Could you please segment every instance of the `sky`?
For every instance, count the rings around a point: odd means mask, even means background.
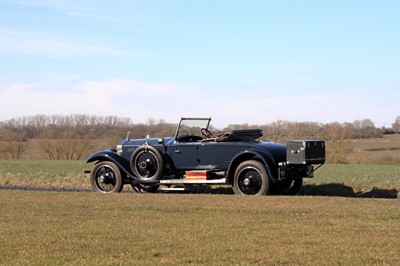
[[[39,114],[54,115],[82,114],[131,118],[133,123],[142,123],[152,119],[176,123],[182,117],[212,117],[214,126],[223,127],[232,124],[265,124],[280,120],[322,122],[351,122],[362,119],[371,119],[377,127],[383,126],[390,127],[400,112],[400,0],[369,1],[347,0],[324,1],[220,0],[216,1],[174,0],[110,1],[78,0],[0,0],[0,121]]]

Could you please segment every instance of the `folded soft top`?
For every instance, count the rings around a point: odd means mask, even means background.
[[[263,134],[261,129],[247,129],[243,130],[233,130],[229,133],[226,133],[221,136],[216,140],[218,141],[250,141],[255,140],[261,137]]]

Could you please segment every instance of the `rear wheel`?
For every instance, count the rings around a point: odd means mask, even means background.
[[[106,193],[114,193],[122,191],[123,185],[121,173],[118,167],[114,163],[107,161],[96,163],[93,167],[90,174],[90,181],[92,189],[99,192]]]
[[[266,170],[263,164],[257,161],[253,160],[249,160],[241,163],[237,168],[234,175],[233,186],[233,190],[235,194],[244,195],[254,195],[258,196],[267,194],[269,190],[269,178]]]

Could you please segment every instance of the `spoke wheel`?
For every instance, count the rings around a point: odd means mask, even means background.
[[[241,163],[237,168],[235,172],[233,184],[233,189],[235,194],[248,195],[254,195],[258,196],[267,194],[269,189],[269,180],[268,175],[264,166],[259,162],[254,160],[250,160]]]
[[[112,193],[119,192],[123,189],[123,184],[120,170],[114,163],[106,161],[100,162],[94,165],[91,171],[90,177],[90,181],[92,189],[99,192],[106,193]]]
[[[142,180],[158,180],[162,178],[164,168],[164,164],[163,159],[161,154],[155,147],[148,145],[143,145],[135,150],[132,155],[130,163],[131,169],[135,176]],[[156,185],[152,186],[140,185],[140,190],[147,192],[154,192],[159,187]],[[134,189],[138,188],[136,184],[132,185]]]

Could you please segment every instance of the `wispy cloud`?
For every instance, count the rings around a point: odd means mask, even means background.
[[[72,36],[58,35],[54,33],[32,32],[0,28],[0,51],[37,55],[42,56],[57,57],[80,56],[118,56],[141,57],[145,57],[149,55],[145,53],[137,51],[132,51],[108,47],[94,44],[84,40],[81,40],[79,36]]]
[[[0,51],[25,54],[53,57],[88,56],[137,57],[146,57],[150,55],[147,52],[119,46],[117,42],[99,35],[90,31],[86,31],[73,30],[68,33],[64,30],[56,31],[51,27],[44,25],[38,26],[38,22],[31,25],[9,26],[0,26]],[[38,9],[46,9],[44,14],[52,14],[56,13],[59,20],[55,21],[64,25],[64,20],[78,22],[89,21],[87,24],[92,26],[96,24],[100,31],[105,24],[110,24],[117,25],[116,30],[124,29],[133,23],[136,19],[146,21],[145,17],[141,15],[135,16],[132,12],[132,7],[127,4],[121,3],[117,4],[111,3],[98,3],[98,1],[77,1],[73,0],[69,1],[59,0],[19,0],[15,1],[5,0],[0,0],[0,3],[23,6],[29,12],[40,14]],[[129,9],[123,6],[128,5]]]
[[[47,88],[54,86],[58,87],[63,82],[58,79],[53,86],[49,81],[26,83],[16,83],[1,89],[0,90],[0,120],[40,113],[43,114],[63,114],[78,113],[104,115],[117,115],[127,117],[131,117],[137,122],[145,122],[149,117],[159,119],[164,118],[173,121],[182,115],[188,114],[190,109],[195,110],[201,110],[202,104],[194,99],[190,99],[192,94],[199,94],[193,86],[171,82],[147,83],[130,80],[118,79],[103,81],[91,81],[71,83],[71,77],[66,77],[65,86],[63,90],[58,89],[53,91]],[[182,97],[182,101],[178,101],[178,96]]]
[[[128,23],[129,21],[127,18],[115,16],[111,16],[102,14],[98,14],[90,12],[84,12],[88,10],[80,10],[78,11],[65,11],[65,14],[72,17],[78,17],[91,20],[96,20],[105,22],[120,23]]]
[[[262,94],[250,94],[246,91],[223,95],[217,95],[213,92],[205,91],[193,85],[170,81],[158,82],[143,82],[126,79],[113,79],[101,81],[80,81],[74,76],[67,76],[63,82],[62,77],[55,77],[54,80],[28,83],[16,83],[0,89],[0,121],[12,118],[36,114],[67,114],[76,113],[102,115],[114,115],[132,118],[134,122],[146,122],[149,118],[160,119],[165,119],[170,122],[175,122],[182,116],[212,116],[216,127],[222,127],[235,123],[263,124],[278,120],[330,122],[334,121],[345,122],[351,122],[357,119],[370,118],[374,121],[378,122],[378,126],[382,123],[390,124],[391,117],[386,117],[390,110],[372,110],[370,101],[349,97],[345,98],[337,94],[318,94],[283,96],[270,96]],[[62,90],[48,90],[51,86],[63,87]],[[356,101],[358,108],[353,108]]]
[[[13,2],[21,4],[23,5],[38,6],[52,7],[56,7],[59,8],[64,7],[68,5],[68,1],[62,0],[18,0]]]
[[[90,1],[81,1],[71,0],[67,1],[61,0],[22,0],[24,1],[14,2],[20,5],[35,7],[40,7],[54,10],[54,11],[66,16],[77,17],[84,19],[91,20],[100,21],[108,23],[129,23],[134,19],[138,19],[146,21],[152,20],[149,16],[145,16],[142,14],[129,12],[126,7],[130,3],[128,2],[118,3],[114,1],[108,2]]]

